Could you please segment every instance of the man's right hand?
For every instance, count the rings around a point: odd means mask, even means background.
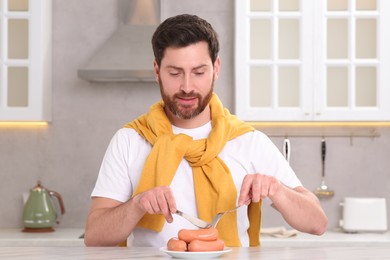
[[[172,192],[170,188],[165,186],[161,186],[149,190],[136,195],[125,203],[111,199],[99,197],[94,197],[92,203],[89,215],[88,215],[84,241],[87,246],[115,246],[127,239],[145,213],[154,214],[163,214],[167,222],[171,223],[173,220],[172,213],[176,211],[176,203]]]
[[[173,220],[172,213],[176,212],[176,205],[174,197],[171,188],[167,186],[160,186],[138,194],[132,198],[133,202],[138,207],[142,210],[150,214],[163,214],[168,223],[171,223]]]

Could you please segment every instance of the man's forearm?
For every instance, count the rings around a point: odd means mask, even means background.
[[[294,228],[300,231],[312,234],[321,235],[326,231],[328,221],[326,216],[319,203],[318,199],[309,191],[303,188],[298,188],[296,191],[283,186],[281,193],[280,191],[278,195],[271,199],[275,208],[281,213],[286,222]]]
[[[112,207],[92,209],[88,217],[84,241],[87,246],[115,246],[127,239],[140,219],[141,219],[144,213],[134,206],[131,200],[125,203]]]

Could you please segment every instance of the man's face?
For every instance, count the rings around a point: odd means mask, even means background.
[[[160,88],[162,98],[166,106],[173,115],[180,119],[191,119],[202,113],[207,106],[211,98],[213,91],[213,87],[214,81],[218,76],[220,62],[219,57],[213,66],[208,50],[208,46],[206,42],[200,42],[186,47],[176,48],[171,47],[166,49],[160,67],[155,63],[155,69],[156,75]]]

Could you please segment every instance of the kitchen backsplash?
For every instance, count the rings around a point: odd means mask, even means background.
[[[159,100],[160,94],[156,83],[91,83],[77,77],[77,70],[85,64],[93,53],[107,40],[117,27],[117,1],[73,0],[65,1],[53,0],[53,47],[52,122],[46,127],[11,128],[7,127],[0,128],[0,175],[2,179],[0,194],[2,198],[1,209],[0,228],[22,227],[23,193],[35,186],[37,180],[41,180],[43,185],[61,193],[67,211],[62,219],[61,227],[84,227],[90,203],[90,194],[94,186],[104,152],[112,136],[116,130],[148,109],[149,105]],[[390,197],[390,162],[389,158],[390,136],[389,128],[378,129],[380,136],[375,138],[355,137],[351,145],[351,138],[327,137],[326,176],[327,183],[335,192],[335,197],[321,202],[329,218],[329,229],[337,228],[341,213],[340,203],[346,196],[361,197],[386,197],[389,205]],[[162,8],[162,18],[181,13],[192,13],[202,16],[211,22],[219,33],[221,44],[222,71],[214,89],[228,108],[234,113],[234,44],[234,0],[229,0],[223,5],[218,1],[198,0],[171,0],[162,2],[166,4]],[[321,184],[321,162],[320,147],[321,137],[291,137],[291,165],[305,186],[313,191]],[[288,226],[276,211],[265,203],[263,215],[263,227]],[[271,137],[275,144],[282,150],[283,137]]]

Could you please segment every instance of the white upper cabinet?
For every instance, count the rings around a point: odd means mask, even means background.
[[[390,120],[390,29],[390,1],[385,0],[236,0],[236,23],[235,78],[236,114],[240,119],[250,121],[381,121]]]
[[[51,77],[51,0],[0,0],[0,121],[50,121]]]

